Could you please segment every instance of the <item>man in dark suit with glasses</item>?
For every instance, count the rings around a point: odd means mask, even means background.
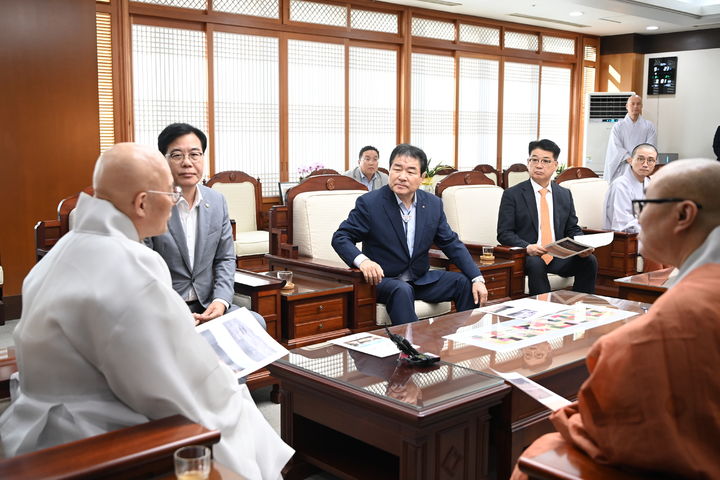
[[[547,274],[552,273],[565,277],[575,276],[573,290],[586,293],[594,293],[597,270],[597,260],[592,254],[592,250],[566,259],[555,258],[548,254],[543,246],[566,237],[572,237],[584,234],[578,224],[571,192],[550,180],[557,167],[557,159],[561,150],[552,140],[544,139],[529,143],[528,169],[530,174],[530,179],[506,190],[503,194],[498,216],[497,239],[502,245],[526,248],[525,270],[528,280],[529,294],[533,295],[545,293],[551,290]]]

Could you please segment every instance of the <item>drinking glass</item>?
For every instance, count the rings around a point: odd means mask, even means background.
[[[211,469],[211,453],[209,448],[201,445],[191,445],[179,449],[174,452],[174,459],[175,473],[177,480],[207,480]]]

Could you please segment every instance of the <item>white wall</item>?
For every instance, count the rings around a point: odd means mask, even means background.
[[[720,48],[701,50],[645,54],[644,67],[643,116],[655,123],[658,133],[658,150],[663,153],[678,153],[680,158],[693,158],[702,157],[716,159],[712,149],[712,143],[715,132],[720,123]],[[675,95],[647,95],[648,66],[649,58],[667,57],[678,56],[677,71],[677,88]]]

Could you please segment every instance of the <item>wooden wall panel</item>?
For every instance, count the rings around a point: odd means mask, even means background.
[[[641,95],[643,91],[643,67],[644,55],[636,53],[624,53],[620,54],[600,55],[599,80],[599,92],[624,92],[633,91]]]
[[[0,151],[2,155],[0,166],[0,248],[5,276],[4,295],[19,295],[23,279],[34,263],[34,242],[33,227],[37,221],[56,217],[56,208],[59,200],[76,192],[91,183],[92,169],[99,151],[97,80],[95,41],[95,1],[88,0],[0,0],[0,93],[0,116],[3,126],[0,130]]]

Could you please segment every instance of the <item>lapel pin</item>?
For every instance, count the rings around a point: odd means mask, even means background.
[[[204,204],[205,208],[209,208],[209,204],[207,203]]]

